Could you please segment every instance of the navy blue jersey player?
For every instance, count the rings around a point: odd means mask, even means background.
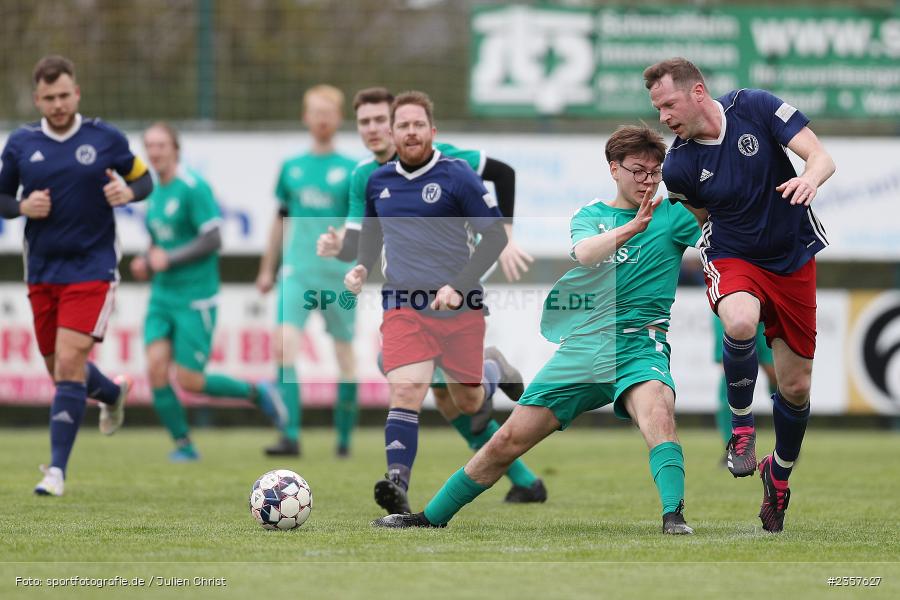
[[[514,377],[503,356],[482,361],[485,324],[480,279],[506,245],[507,239],[497,202],[466,162],[445,157],[431,145],[435,134],[430,98],[421,92],[408,92],[398,95],[391,106],[391,130],[399,158],[380,167],[367,179],[366,214],[361,231],[358,264],[345,277],[345,286],[354,293],[359,293],[384,245],[386,282],[382,290],[384,316],[381,328],[383,339],[383,369],[390,385],[389,409],[385,429],[388,474],[375,485],[375,500],[390,514],[410,511],[407,492],[418,440],[418,415],[437,364],[445,373],[451,398],[462,413],[476,416],[472,420],[490,420],[490,398],[499,383]],[[473,244],[475,232],[482,236],[478,244]]]
[[[126,137],[112,126],[97,119],[84,118],[77,112],[81,94],[75,80],[74,65],[66,58],[51,55],[38,62],[33,73],[35,105],[43,116],[42,121],[21,127],[11,134],[2,152],[0,174],[0,213],[5,218],[26,217],[25,236],[26,277],[38,346],[56,386],[50,417],[51,460],[34,492],[40,495],[62,496],[68,459],[89,397],[100,401],[100,432],[110,435],[121,426],[130,382],[127,378],[107,379],[87,358],[94,342],[102,340],[113,303],[118,257],[113,207],[144,198],[153,190],[150,175],[142,161],[131,153]],[[16,196],[21,185],[21,200]]]
[[[816,333],[816,283],[815,254],[827,245],[824,229],[810,207],[818,188],[835,172],[834,163],[808,125],[809,121],[798,109],[762,89],[740,89],[715,99],[708,94],[701,71],[686,59],[674,58],[655,64],[644,71],[645,84],[661,121],[677,135],[663,164],[663,176],[671,199],[685,203],[704,228],[701,251],[710,305],[724,323],[723,363],[732,418],[732,435],[726,447],[727,466],[735,477],[752,475],[756,469],[755,432],[751,404],[759,367],[754,337],[758,323],[764,321],[766,341],[772,347],[778,385],[772,401],[776,441],[774,451],[758,464],[765,491],[759,516],[766,531],[781,532],[790,494],[788,478],[801,447],[809,414],[810,385]],[[805,161],[804,171],[798,176],[788,157],[786,147]]]

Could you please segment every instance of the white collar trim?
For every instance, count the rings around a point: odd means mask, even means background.
[[[46,118],[42,118],[41,123],[41,130],[46,136],[58,142],[64,142],[74,136],[80,129],[82,122],[82,116],[77,112],[73,124],[68,131],[62,134],[58,134],[51,129]]]
[[[428,172],[437,162],[441,156],[441,152],[435,148],[434,150],[434,154],[431,160],[423,166],[412,173],[408,173],[402,166],[399,157],[396,163],[396,172],[404,177],[408,180],[412,180]]]
[[[721,145],[725,137],[727,125],[727,120],[725,114],[724,108],[718,100],[714,100],[719,109],[719,111],[721,118],[721,124],[720,133],[717,139],[713,140],[705,140],[695,139],[693,140],[699,144],[706,145]]]

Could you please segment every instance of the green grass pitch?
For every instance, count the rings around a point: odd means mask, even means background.
[[[64,498],[37,498],[30,492],[40,476],[36,466],[48,457],[47,430],[2,430],[0,441],[0,597],[126,598],[131,597],[222,597],[377,598],[531,598],[784,597],[899,597],[900,585],[900,435],[890,432],[810,430],[792,484],[793,495],[783,535],[763,533],[756,515],[762,492],[758,477],[735,480],[718,464],[722,447],[714,431],[682,431],[687,467],[686,517],[697,534],[678,538],[662,535],[658,501],[649,473],[646,448],[636,431],[578,428],[552,436],[525,457],[547,484],[550,499],[544,505],[506,505],[501,501],[510,483],[505,479],[467,507],[444,530],[374,530],[368,523],[382,513],[372,499],[372,484],[384,472],[383,433],[373,428],[357,433],[352,459],[340,460],[333,456],[334,434],[323,429],[305,432],[302,459],[275,460],[264,457],[260,449],[275,436],[266,430],[199,430],[194,437],[203,459],[197,464],[168,464],[169,442],[160,429],[127,429],[108,439],[91,427],[95,413],[89,413],[74,451]],[[249,515],[247,500],[251,484],[262,472],[279,467],[294,469],[309,481],[315,501],[308,523],[292,532],[266,532]],[[422,429],[411,491],[412,506],[419,510],[446,478],[471,456],[460,438],[449,428]],[[50,589],[50,578],[143,578],[144,586],[96,588],[80,582]],[[878,587],[828,586],[828,577],[882,577]],[[772,448],[772,431],[761,431],[758,446],[760,456]],[[225,578],[226,587],[205,585],[194,577]],[[27,586],[16,578],[37,578],[43,584]]]

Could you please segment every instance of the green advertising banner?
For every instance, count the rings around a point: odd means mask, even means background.
[[[668,57],[684,56],[703,69],[709,90],[715,97],[736,88],[752,87],[770,90],[811,117],[850,118],[897,118],[900,111],[900,14],[839,8],[681,8],[677,7],[576,9],[552,7],[490,6],[474,8],[471,17],[470,107],[474,114],[486,116],[519,116],[560,115],[598,117],[646,116],[653,112],[642,79],[643,68]]]

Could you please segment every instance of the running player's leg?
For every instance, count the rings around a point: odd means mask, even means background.
[[[169,456],[173,462],[186,462],[197,460],[199,456],[190,437],[190,430],[186,413],[170,381],[170,372],[173,364],[172,357],[172,341],[166,337],[153,337],[146,346],[146,352],[148,367],[148,376],[151,389],[154,409],[177,447]],[[149,313],[146,332],[150,332],[149,326],[151,322]]]
[[[301,452],[300,441],[300,433],[302,422],[302,401],[299,377],[295,367],[298,356],[301,332],[309,315],[309,311],[300,309],[301,304],[295,301],[302,297],[302,285],[293,279],[283,275],[278,284],[277,325],[273,339],[273,352],[277,366],[274,401],[284,409],[280,440],[265,449],[266,455],[276,455],[299,456]]]
[[[649,459],[651,475],[657,488],[662,507],[664,533],[679,534],[689,534],[694,532],[684,521],[682,514],[684,504],[685,472],[683,452],[675,431],[674,407],[675,399],[673,390],[660,380],[649,380],[632,386],[624,393],[624,406],[644,438],[649,450]]]
[[[358,387],[356,377],[356,360],[351,341],[344,341],[335,339],[335,353],[339,368],[339,376],[337,396],[334,408],[334,423],[337,435],[336,454],[340,457],[349,456],[353,429],[356,425],[358,416]]]
[[[766,376],[769,395],[772,396],[777,390],[777,376],[775,370],[773,353],[772,349],[768,345],[765,336],[765,328],[763,322],[758,325],[756,340],[759,364]]]
[[[759,370],[756,346],[756,332],[760,317],[760,302],[754,295],[743,291],[737,291],[726,296],[719,301],[717,309],[725,330],[723,341],[723,367],[727,384],[728,401],[732,415],[732,436],[728,445],[728,468],[735,477],[749,476],[756,470],[755,437],[755,426],[751,407],[755,385]]]
[[[376,482],[374,492],[376,502],[390,514],[399,513],[408,513],[410,509],[407,493],[418,446],[419,415],[434,368],[433,361],[428,360],[401,366],[387,371],[389,387],[389,410],[385,425],[385,448],[387,467],[385,478]],[[386,362],[386,368],[390,368],[390,362]]]

